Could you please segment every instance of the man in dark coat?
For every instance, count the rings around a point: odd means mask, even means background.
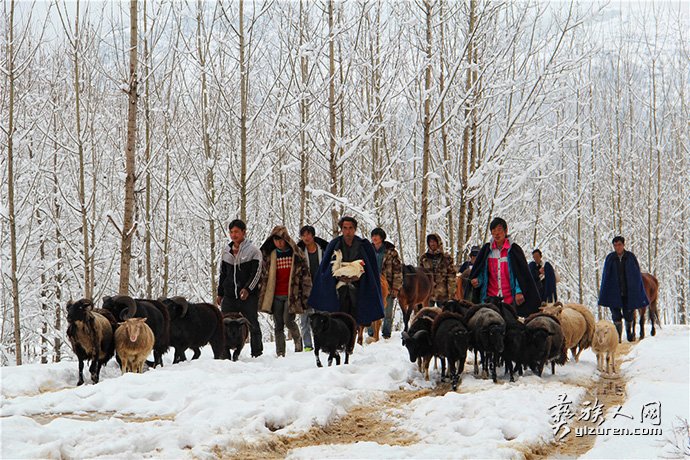
[[[632,332],[632,323],[634,319],[634,310],[648,305],[649,301],[645,292],[640,269],[638,261],[633,253],[625,250],[625,239],[621,236],[615,236],[612,241],[615,250],[605,258],[598,304],[610,308],[612,319],[619,335],[620,343],[622,332],[622,319],[625,318],[626,333],[629,343],[634,340]]]
[[[469,260],[463,262],[458,270],[458,278],[457,283],[462,287],[462,297],[463,299],[471,302],[473,297],[473,288],[470,282],[469,276],[475,263],[480,250],[480,246],[472,246],[469,255]]]
[[[312,282],[312,286],[315,279],[321,262],[323,258],[323,253],[328,245],[327,241],[315,235],[315,228],[310,225],[305,225],[300,230],[300,240],[297,244],[298,248],[303,252],[304,257],[308,264]],[[311,328],[309,317],[310,313],[313,313],[313,308],[308,308],[304,313],[300,315],[300,327],[304,344],[303,350],[308,352],[313,350],[313,344]]]
[[[339,224],[342,234],[331,241],[324,252],[323,256],[308,302],[309,306],[317,310],[333,312],[337,311],[346,312],[353,316],[359,325],[367,326],[372,322],[384,317],[380,278],[378,274],[376,258],[372,244],[366,239],[361,238],[355,235],[357,222],[354,218],[346,216],[340,219]],[[336,250],[341,250],[342,262],[349,262],[361,259],[364,263],[364,273],[357,279],[349,279],[337,280],[332,273],[331,260]],[[337,281],[344,281],[344,285],[336,290]]]
[[[545,302],[552,303],[557,301],[556,281],[555,270],[549,261],[543,261],[540,249],[535,249],[532,253],[533,261],[529,263],[529,267],[531,275],[539,291],[541,299]]]
[[[507,233],[508,228],[505,220],[497,217],[492,220],[490,224],[492,239],[482,247],[470,275],[471,284],[475,288],[473,301],[477,303],[496,300],[514,305],[519,315],[525,317],[537,311],[542,302],[537,288],[530,274],[527,262],[522,248],[511,240]]]

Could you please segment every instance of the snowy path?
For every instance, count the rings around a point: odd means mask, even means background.
[[[446,392],[448,385],[433,381],[439,372],[432,372],[432,382],[425,382],[396,338],[356,349],[351,365],[317,369],[312,353],[289,353],[286,359],[271,357],[272,344],[266,344],[267,353],[259,359],[242,358],[238,363],[211,360],[207,352],[198,360],[134,375],[120,376],[113,361],[104,372],[101,383],[75,388],[76,362],[2,368],[2,395],[0,400],[1,458],[111,458],[115,457],[210,458],[238,456],[308,458],[445,458],[470,457],[497,458],[533,457],[553,441],[551,412],[560,394],[567,394],[574,412],[593,395],[587,391],[596,379],[595,355],[586,350],[579,363],[569,363],[541,379],[529,373],[515,383],[477,379],[466,372],[472,369],[467,365],[459,393]],[[689,338],[688,328],[666,328],[655,338],[649,338],[632,350],[636,361],[622,366],[632,380],[648,378],[640,369],[648,368],[674,377],[675,392],[688,389],[687,353],[668,363],[656,358],[672,349],[678,354],[678,342]],[[613,440],[599,447],[596,439],[593,458],[611,457],[610,449],[620,449]],[[641,398],[651,389],[643,384],[627,396]],[[662,439],[655,439],[659,453],[672,450]],[[687,404],[674,407],[678,414],[688,419]],[[671,413],[662,421],[672,423]]]

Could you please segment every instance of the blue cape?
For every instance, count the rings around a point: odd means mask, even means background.
[[[549,302],[557,302],[557,297],[555,271],[552,266],[548,261],[543,264],[544,272],[544,277],[543,284],[539,290],[542,301]],[[539,288],[539,282],[538,284],[539,275],[536,264],[533,260],[529,265],[530,272],[538,288]]]
[[[358,287],[357,324],[366,325],[384,317],[383,302],[382,303],[380,278],[378,272],[376,259],[373,246],[368,240],[355,236],[360,241],[359,252],[359,258],[365,261],[364,272],[360,278]],[[331,272],[331,259],[335,250],[341,248],[343,241],[342,236],[338,236],[329,243],[324,252],[307,304],[316,310],[332,312],[340,311],[340,304],[335,286],[337,282]]]
[[[598,304],[606,307],[621,308],[623,307],[619,284],[616,258],[617,258],[616,252],[612,252],[606,257],[604,265]],[[633,253],[625,250],[626,256],[625,269],[626,275],[628,300],[627,310],[636,309],[644,307],[648,305],[649,301],[645,292],[640,269],[639,264]]]

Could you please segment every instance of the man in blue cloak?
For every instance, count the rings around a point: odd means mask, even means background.
[[[629,342],[635,341],[632,332],[632,324],[634,320],[634,310],[647,306],[649,301],[645,292],[639,264],[634,254],[625,250],[625,239],[621,236],[615,236],[612,241],[614,250],[605,258],[598,304],[607,307],[611,310],[612,320],[618,332],[620,344],[622,333],[622,319],[625,319],[626,334]]]
[[[341,218],[338,224],[341,230],[341,235],[333,239],[328,245],[323,253],[323,257],[313,283],[311,294],[307,304],[317,310],[332,312],[340,311],[351,314],[359,325],[367,326],[372,322],[384,317],[380,278],[378,274],[376,257],[373,246],[369,240],[356,236],[357,222],[353,217],[346,216]],[[351,262],[357,260],[364,261],[364,271],[359,278],[336,279],[332,273],[331,261],[336,250],[340,250],[342,255],[342,262]],[[336,285],[340,280],[345,284],[336,289]]]

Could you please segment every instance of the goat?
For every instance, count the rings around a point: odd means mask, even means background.
[[[175,350],[174,363],[186,360],[185,350],[190,347],[194,352],[192,360],[198,359],[201,353],[200,348],[210,343],[216,360],[223,358],[225,350],[225,343],[222,314],[216,306],[206,303],[190,303],[183,297],[177,296],[167,299],[158,299],[167,307],[170,318],[170,344]]]
[[[595,322],[594,317],[587,307],[583,305],[571,303],[563,304],[560,301],[553,304],[545,304],[540,307],[540,311],[554,316],[558,319],[562,329],[566,348],[571,350],[572,355],[576,362],[578,362],[580,353],[591,345],[595,329]]]
[[[342,254],[341,250],[335,250],[331,264],[332,275],[336,278],[344,277],[345,278],[359,278],[364,272],[364,268],[365,262],[360,259],[349,262],[342,262]],[[336,290],[345,285],[346,283],[340,280],[336,285]]]
[[[442,379],[445,373],[445,360],[448,359],[448,367],[451,385],[454,392],[457,388],[460,379],[460,375],[463,371],[471,332],[466,328],[462,315],[451,312],[442,312],[433,322],[432,328],[433,344],[433,349],[435,356],[441,358],[442,368]]]
[[[499,308],[491,304],[480,304],[474,306],[468,310],[464,317],[466,323],[468,327],[472,332],[472,337],[471,346],[475,352],[475,359],[474,372],[476,376],[479,373],[477,363],[477,351],[481,354],[483,372],[487,374],[487,366],[493,381],[497,382],[496,368],[498,363],[499,356],[503,353],[504,347],[504,338],[506,327],[505,321],[501,315]]]
[[[342,312],[334,312],[332,313],[317,311],[310,315],[310,320],[314,342],[314,353],[316,357],[316,363],[318,367],[323,367],[319,355],[321,348],[325,352],[329,352],[328,365],[331,366],[334,358],[336,362],[336,365],[340,365],[340,351],[344,349],[345,353],[344,365],[349,363],[349,355],[353,352],[355,344],[357,332],[357,325],[355,319],[349,314]]]
[[[223,313],[223,326],[225,334],[225,357],[233,361],[237,361],[246,342],[249,336],[251,325],[247,319],[240,313],[233,313]],[[234,352],[230,353],[232,349]]]
[[[146,357],[150,354],[153,349],[155,340],[153,332],[150,327],[146,324],[146,318],[130,318],[121,323],[115,333],[115,345],[117,354],[121,361],[121,368],[122,374],[129,372],[142,373]]]
[[[93,384],[98,383],[101,369],[112,357],[114,353],[113,331],[118,327],[115,319],[108,311],[94,309],[93,302],[89,299],[81,299],[75,302],[69,301],[67,305],[67,336],[72,348],[78,359],[79,373],[78,386],[84,383],[83,369],[85,360],[90,360],[89,370]]]
[[[548,314],[537,312],[526,318],[525,323],[525,328],[524,359],[535,374],[541,377],[544,365],[550,361],[552,369],[552,374],[555,374],[555,363],[562,365],[567,361],[567,350],[561,326],[557,318]]]
[[[154,359],[152,363],[147,362],[150,366],[154,367],[158,365],[163,366],[162,355],[168,351],[170,344],[170,322],[167,308],[159,301],[147,299],[133,299],[132,297],[121,295],[103,298],[103,308],[111,312],[120,322],[133,317],[141,317],[146,318],[146,322],[153,332],[155,339],[153,351]]]
[[[597,322],[594,336],[591,347],[597,356],[597,369],[603,373],[610,374],[610,367],[615,375],[617,372],[615,362],[615,355],[618,344],[618,335],[616,330],[614,324],[606,320],[601,320]]]
[[[429,381],[429,366],[433,353],[432,328],[434,318],[421,314],[416,316],[408,331],[402,331],[402,345],[408,350],[409,356],[411,362],[417,362],[419,371],[425,375],[425,380]]]

